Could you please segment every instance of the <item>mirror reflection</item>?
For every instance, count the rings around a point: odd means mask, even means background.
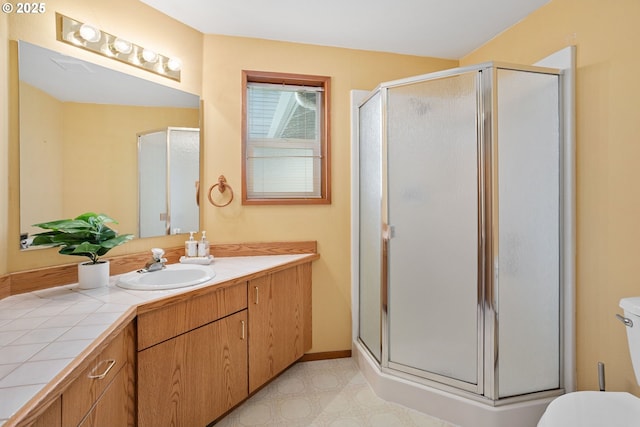
[[[70,218],[87,211],[104,212],[119,222],[118,231],[142,237],[188,232],[193,225],[198,229],[199,220],[196,196],[199,172],[199,97],[194,95],[58,53],[20,40],[19,45],[20,203],[21,247],[26,248],[32,234],[42,231],[30,225],[60,218]],[[155,159],[154,169],[139,169],[138,147],[140,136],[163,132],[167,133],[165,141],[170,140],[170,129],[188,129],[184,150],[191,155],[171,154],[171,143],[165,143],[165,159]],[[143,197],[140,186],[145,179],[156,183],[155,188],[162,188],[164,208],[152,209],[153,215],[139,215],[149,202],[158,203],[155,198]],[[168,172],[172,155],[181,166],[178,171]],[[188,217],[190,222],[171,223],[172,217]]]
[[[139,227],[140,238],[186,232],[199,230],[199,167],[199,129],[195,128],[171,128],[140,134],[138,138]]]

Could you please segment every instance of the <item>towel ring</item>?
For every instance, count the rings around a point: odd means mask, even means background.
[[[217,207],[224,207],[228,205],[233,201],[234,195],[232,188],[227,183],[226,179],[224,175],[220,175],[217,183],[213,184],[210,188],[208,194],[208,198],[211,204]],[[226,203],[222,204],[218,204],[214,201],[212,196],[212,192],[217,186],[220,192],[220,193],[224,193],[228,187],[230,194],[230,199]]]

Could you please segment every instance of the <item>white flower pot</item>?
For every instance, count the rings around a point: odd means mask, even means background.
[[[91,264],[91,262],[80,263],[78,266],[78,281],[80,289],[92,289],[107,286],[109,282],[110,270],[109,261],[100,261],[96,264]]]

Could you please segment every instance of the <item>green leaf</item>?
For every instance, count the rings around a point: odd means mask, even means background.
[[[34,225],[49,231],[35,234],[33,245],[63,246],[58,252],[65,255],[82,256],[89,257],[94,264],[98,261],[98,257],[104,255],[111,249],[133,238],[130,234],[118,236],[116,231],[108,227],[106,223],[116,223],[118,222],[104,214],[96,214],[92,212],[88,212],[71,219],[66,219],[46,222]]]
[[[55,242],[52,240],[55,238],[55,234],[52,235],[50,231],[45,233],[41,233],[36,235],[32,242],[32,245],[38,246],[39,245],[54,245]]]
[[[112,248],[122,244],[132,239],[133,239],[134,236],[130,234],[125,234],[127,235],[122,235],[103,242],[102,241],[101,246],[105,248],[112,249]]]
[[[47,222],[33,225],[44,229],[48,229],[56,231],[62,230],[67,231],[75,229],[84,230],[90,229],[91,225],[86,221],[70,220],[59,220],[55,221]]]
[[[101,245],[88,242],[85,241],[80,244],[75,248],[73,252],[76,253],[94,253],[101,249]]]
[[[117,221],[104,214],[100,214],[98,215],[92,212],[87,212],[75,218],[76,220],[80,220],[88,222],[92,224],[96,224],[113,223],[117,224]]]

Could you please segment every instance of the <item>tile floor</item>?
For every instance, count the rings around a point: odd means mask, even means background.
[[[448,423],[399,405],[387,402],[377,397],[364,378],[352,358],[297,363],[276,379],[214,425],[220,427],[278,426],[283,427],[351,427],[361,426],[384,427],[455,427]]]

